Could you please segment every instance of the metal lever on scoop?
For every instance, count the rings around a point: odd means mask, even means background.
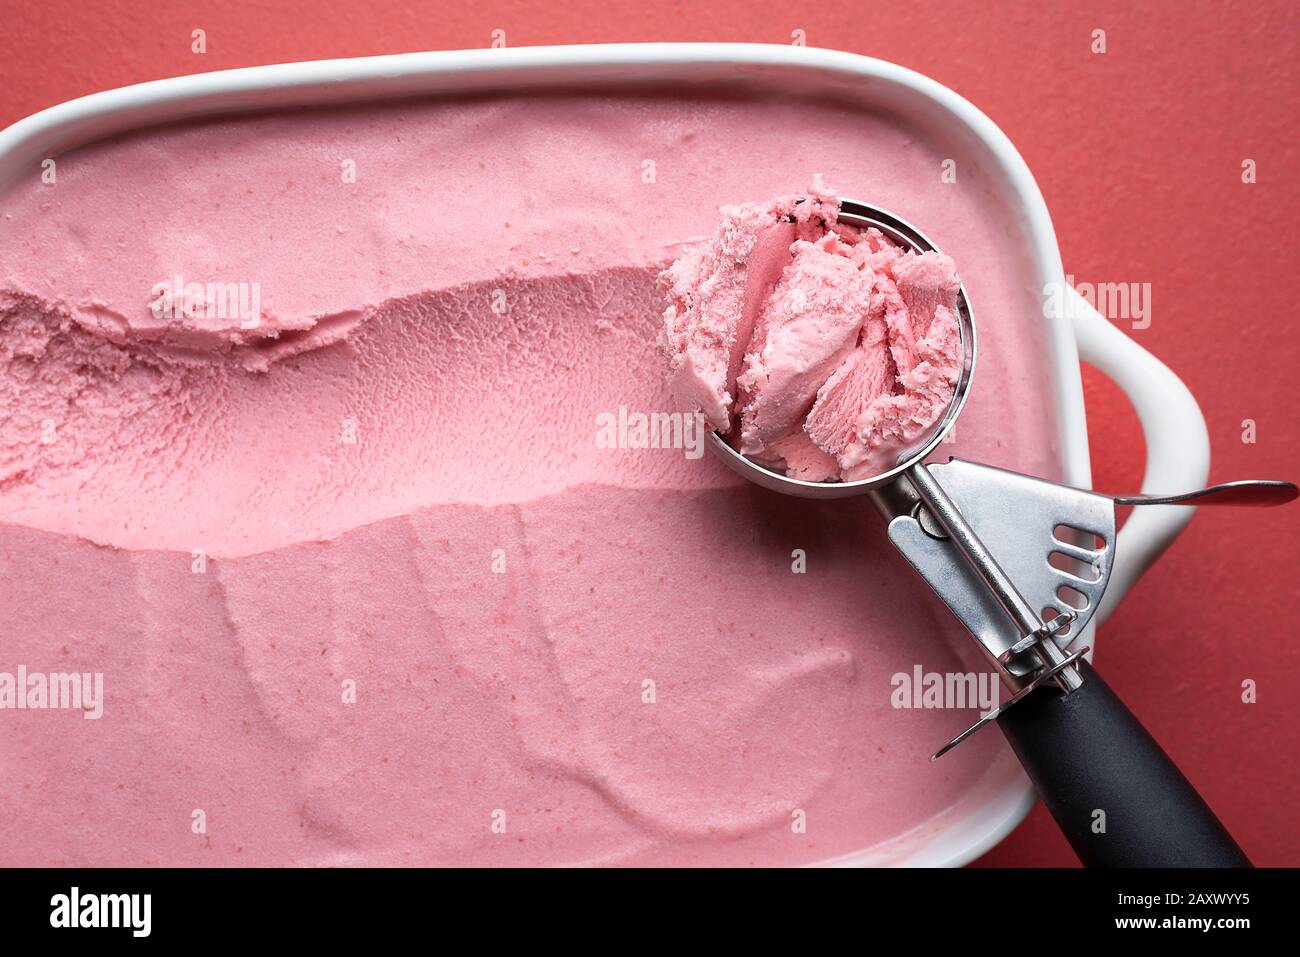
[[[931,761],[936,761],[987,724],[1004,715],[1030,692],[1049,679],[1054,679],[1064,693],[1071,693],[1082,683],[1077,670],[1065,668],[1088,649],[1077,651],[1068,658],[1063,657],[1053,640],[1057,633],[1069,628],[1076,636],[1083,627],[1073,628],[1079,613],[1066,608],[1061,614],[1043,622],[1010,648],[997,655],[997,663],[1006,664],[1027,651],[1037,651],[1043,670],[1035,672],[1034,678],[1011,696],[1010,700],[981,716],[979,720],[930,756]],[[1179,505],[1189,502],[1211,505],[1275,506],[1294,501],[1300,491],[1292,482],[1264,480],[1245,480],[1213,485],[1208,488],[1171,495],[1105,495],[1117,505]],[[944,517],[933,513],[937,505],[952,521],[952,513],[956,508],[922,465],[914,465],[909,474],[924,472],[922,483],[930,488],[930,495],[938,495],[945,500],[932,506],[930,499],[915,482],[920,496],[932,512],[932,516],[917,516],[924,526],[926,518],[932,518],[946,533],[950,533]],[[966,542],[976,535],[967,524],[965,533],[954,538],[954,542],[986,583],[997,592],[1001,587],[986,580],[980,564],[970,557]],[[1021,600],[1022,605],[1028,607],[1028,616],[1023,619],[1004,603],[1004,608],[1023,629],[1029,620],[1037,618],[1033,609]],[[1099,566],[1094,566],[1098,581],[1104,586],[1106,575]],[[1105,540],[1110,534],[1100,530],[1096,532]],[[987,547],[979,545],[979,550],[988,555]],[[984,489],[986,494],[996,494],[994,489]],[[937,529],[929,528],[930,533],[935,534]],[[1015,684],[1004,677],[1004,683]],[[965,465],[970,463],[949,463]]]
[[[1266,507],[1285,504],[1296,499],[1300,490],[1294,483],[1274,480],[1243,480],[1219,484],[1190,492],[1167,495],[1146,494],[1110,495],[1117,505],[1150,505],[1202,504],[1254,506]]]
[[[1174,504],[1191,501],[1220,504],[1278,505],[1295,499],[1300,492],[1292,482],[1241,481],[1176,495],[1111,496],[1070,487],[974,463],[954,459],[935,466],[912,465],[905,474],[909,487],[902,495],[895,489],[873,492],[873,500],[886,519],[891,540],[973,634],[1013,697],[945,744],[931,757],[934,761],[1008,710],[1049,679],[1067,695],[1083,683],[1078,668],[1070,667],[1063,648],[1086,628],[1104,593],[1114,559],[1115,505]],[[997,600],[992,604],[981,599],[983,588]],[[1062,525],[1075,534],[1060,532]]]
[[[931,539],[941,531],[996,598],[1005,615],[1020,631],[1035,623],[1039,625],[994,658],[1006,684],[1014,689],[1021,678],[1009,668],[1022,654],[1036,659],[1037,666],[1008,701],[984,716],[934,755],[932,761],[995,719],[1081,862],[1089,866],[1249,867],[1251,863],[1216,816],[1157,743],[1084,658],[1086,646],[1067,655],[1054,638],[1060,629],[1077,636],[1101,597],[1113,559],[1114,504],[1167,504],[1190,501],[1280,504],[1296,499],[1297,486],[1284,482],[1239,482],[1175,496],[1104,496],[955,459],[932,470],[918,462],[905,473],[922,506],[909,515],[897,515],[898,498],[875,497],[890,522],[890,537],[966,624],[980,627],[979,616],[962,615],[962,592],[952,590],[951,561],[946,576],[934,550],[914,549],[917,538],[905,534],[913,525]],[[1008,598],[999,579],[1007,574],[974,526],[988,530],[1001,555],[1022,563],[1020,580],[1034,587],[1036,598],[1060,578],[1082,598],[1082,611],[1041,618],[1013,586]],[[1053,566],[1037,547],[1034,526],[1051,527],[1051,548],[1090,567],[1095,579]],[[1000,648],[972,629],[991,658]],[[1061,524],[1076,530],[1077,536],[1060,530]],[[934,472],[944,475],[947,489]]]
[[[1047,669],[1061,690],[1067,694],[1080,686],[1081,680],[1076,670],[1066,667],[1065,655],[1051,639],[1057,629],[1045,630],[1050,626],[1026,600],[963,516],[956,505],[923,464],[917,463],[907,470],[906,476],[931,515],[957,547],[962,557],[987,585],[1008,617],[1021,630],[1021,638],[1011,649],[1036,656],[1040,669]]]

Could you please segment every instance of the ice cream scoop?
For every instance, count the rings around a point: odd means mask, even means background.
[[[968,628],[1013,695],[935,754],[935,759],[992,720],[997,720],[1072,845],[1086,865],[1249,866],[1249,861],[1196,791],[1083,657],[1088,648],[1069,649],[1101,600],[1114,559],[1115,504],[1137,505],[1189,501],[1279,504],[1296,498],[1296,485],[1284,482],[1241,482],[1169,496],[1108,496],[957,459],[932,468],[922,463],[952,426],[965,403],[974,373],[976,346],[974,315],[964,287],[957,292],[957,325],[962,359],[948,406],[925,439],[892,464],[852,480],[812,481],[764,465],[743,453],[746,442],[730,443],[714,430],[709,445],[738,474],[772,491],[808,498],[834,498],[868,494],[889,523],[889,537]],[[910,251],[939,252],[918,228],[888,212],[855,200],[840,199],[838,221],[862,229],[874,229]],[[1091,828],[1096,809],[1107,810],[1112,825],[1101,835]]]
[[[804,481],[853,480],[874,476],[897,462],[930,436],[950,406],[963,365],[963,338],[958,302],[962,287],[952,258],[908,242],[890,227],[844,217],[839,200],[816,179],[806,195],[722,207],[722,223],[709,241],[691,246],[663,274],[670,302],[664,314],[664,342],[672,371],[671,388],[679,404],[699,411],[743,455]]]

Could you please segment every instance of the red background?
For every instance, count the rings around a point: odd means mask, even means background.
[[[1212,478],[1300,477],[1300,400],[1292,378],[1300,364],[1300,286],[1296,262],[1300,185],[1295,138],[1300,32],[1295,0],[1130,3],[850,2],[761,2],[656,3],[643,0],[545,3],[486,0],[447,5],[389,0],[317,0],[161,3],[156,0],[0,0],[0,126],[64,100],[116,86],[182,74],[286,61],[488,46],[494,29],[504,29],[509,46],[636,41],[739,41],[789,43],[794,29],[806,31],[807,43],[875,56],[924,72],[955,89],[991,116],[1019,148],[1042,188],[1059,234],[1066,270],[1082,282],[1151,282],[1152,325],[1133,335],[1183,377],[1203,406],[1213,442]],[[1300,505],[1276,512],[1201,509],[1189,531],[1135,589],[1104,629],[1101,669],[1207,798],[1258,865],[1300,865],[1300,749],[1297,741],[1300,650],[1293,613],[1300,603],[1296,558]],[[1144,452],[1135,416],[1110,381],[1084,369],[1095,483],[1101,488],[1124,491],[1138,486]],[[989,865],[1074,864],[1069,849],[1040,805],[1018,830],[980,862]],[[1258,704],[1240,703],[1240,684],[1247,677],[1258,682]],[[190,32],[207,30],[208,53],[190,53]],[[1241,183],[1241,163],[1247,157],[1257,162],[1258,183]],[[1091,31],[1106,30],[1107,53],[1091,53]],[[1242,419],[1257,422],[1257,443],[1242,443]]]

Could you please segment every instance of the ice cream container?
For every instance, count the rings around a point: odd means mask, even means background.
[[[44,111],[0,132],[0,190],[77,145],[145,126],[225,114],[426,96],[558,89],[587,92],[667,85],[682,91],[743,90],[749,95],[825,97],[860,105],[865,112],[896,114],[952,144],[958,169],[976,177],[1004,213],[1008,240],[1018,245],[1024,262],[1020,282],[1041,297],[1044,356],[1051,393],[1042,398],[1059,418],[1061,480],[1084,488],[1090,483],[1079,361],[1086,360],[1114,379],[1135,404],[1145,434],[1148,457],[1143,489],[1158,491],[1198,487],[1208,473],[1208,441],[1204,422],[1192,397],[1173,374],[1068,290],[1049,216],[1028,169],[1006,137],[972,105],[928,78],[888,63],[845,53],[794,47],[716,44],[646,44],[445,52],[281,65],[178,78],[98,94]],[[980,782],[978,799],[888,844],[836,857],[834,864],[958,865],[973,859],[1015,827],[1035,799],[1026,779],[1008,764],[998,778]],[[1113,606],[1191,517],[1188,507],[1156,507],[1134,514],[1120,534],[1116,562],[1101,615]],[[848,193],[860,192],[857,184],[832,184]],[[1095,648],[1096,636],[1087,632],[1083,640]]]

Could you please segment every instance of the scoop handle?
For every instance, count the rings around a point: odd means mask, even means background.
[[[1251,863],[1210,808],[1138,720],[1085,660],[1080,663],[1084,684],[1067,696],[1049,685],[1036,690],[996,719],[1042,798],[1084,866],[1092,867],[1252,867]]]

